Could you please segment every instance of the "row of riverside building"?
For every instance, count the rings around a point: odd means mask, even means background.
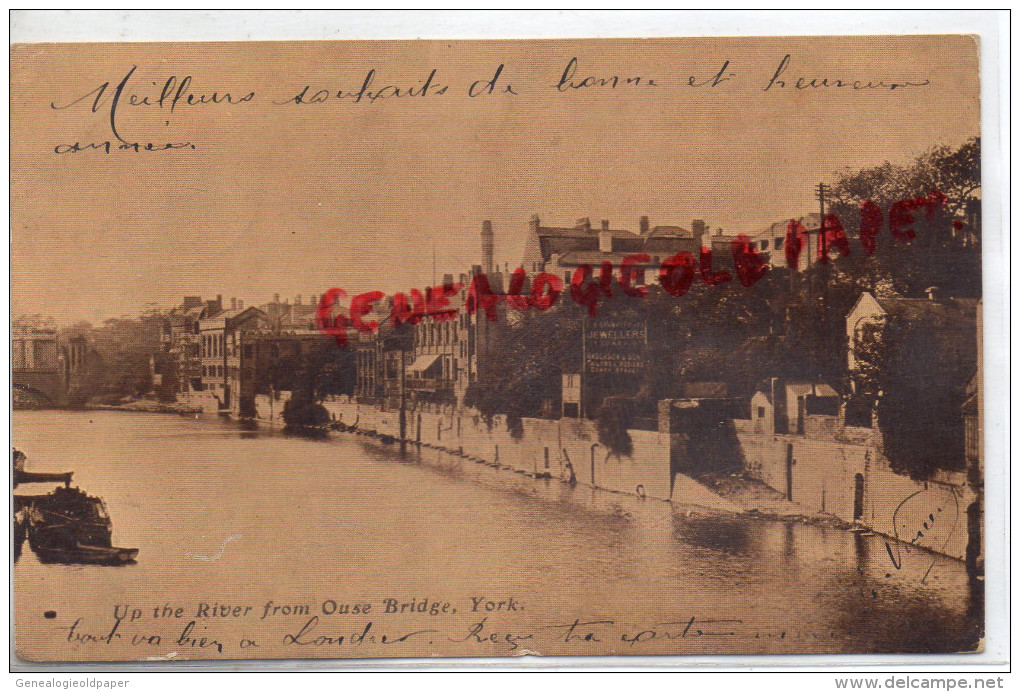
[[[164,317],[162,348],[152,358],[154,389],[165,398],[176,398],[239,416],[253,416],[255,395],[287,391],[289,367],[297,368],[303,356],[334,343],[316,328],[317,294],[304,301],[300,295],[250,308],[238,299],[187,297]],[[416,324],[394,327],[389,319],[393,299],[389,296],[375,302],[365,321],[375,320],[380,326],[374,333],[350,332],[356,375],[352,395],[386,409],[398,407],[403,396],[421,402],[462,408],[468,388],[481,378],[507,326],[506,302],[498,303],[498,320],[488,320],[485,310],[467,311],[469,287],[476,274],[484,273],[494,294],[507,292],[511,267],[494,262],[494,233],[488,220],[481,229],[481,262],[464,274],[443,276],[443,286],[460,285],[458,293],[450,298],[451,319],[440,319],[427,315]],[[632,265],[635,286],[651,283],[662,260],[684,250],[695,256],[703,246],[713,248],[713,262],[718,269],[733,269],[730,243],[738,236],[710,230],[703,220],[694,220],[688,229],[677,225],[650,225],[648,217],[640,217],[638,233],[613,228],[604,220],[596,227],[585,217],[568,227],[542,225],[537,215],[531,218],[520,267],[531,273],[548,272],[562,277],[566,288],[578,266],[621,265],[625,257],[643,252],[650,260]],[[944,347],[975,351],[975,300],[941,299],[933,289],[927,299],[881,298],[863,292],[847,317],[847,370],[855,369],[854,342],[867,326],[898,319],[924,322],[946,335]],[[839,397],[830,383],[808,382],[805,391],[789,402],[767,385],[751,403],[752,415],[771,408],[790,418],[790,429],[803,429],[807,400],[829,412],[831,403],[813,403]],[[755,235],[745,235],[771,266],[786,266],[784,225],[776,222]],[[595,407],[564,407],[564,402],[575,403],[577,389],[585,390],[585,367],[564,375],[558,403],[550,410],[578,415]],[[818,229],[818,214],[798,219],[810,232]],[[781,424],[758,415],[755,426],[779,428]],[[800,252],[801,261],[808,262],[814,251]]]
[[[839,383],[772,379],[759,387],[750,400],[736,402],[708,383],[692,383],[689,399],[660,402],[658,418],[643,426],[637,439],[664,451],[665,459],[637,460],[636,468],[664,468],[669,480],[655,484],[639,474],[620,481],[622,489],[667,488],[671,494],[679,474],[698,476],[692,460],[717,455],[738,460],[748,474],[811,509],[831,512],[849,521],[869,521],[878,531],[884,502],[902,489],[881,455],[881,442],[874,419],[849,418]],[[506,302],[498,303],[499,319],[490,322],[485,310],[467,311],[468,288],[476,275],[484,273],[494,294],[508,291],[512,267],[495,263],[492,223],[484,222],[480,233],[481,262],[458,276],[444,275],[443,286],[461,284],[448,307],[453,319],[424,318],[395,328],[389,319],[392,297],[377,301],[365,319],[379,322],[377,331],[350,333],[355,373],[353,388],[333,409],[341,412],[417,410],[417,436],[422,436],[422,414],[451,417],[437,422],[438,430],[454,429],[462,451],[471,422],[464,400],[470,387],[488,372],[509,326]],[[288,380],[314,351],[337,346],[315,327],[317,295],[304,302],[301,297],[248,308],[239,300],[187,298],[165,317],[163,347],[153,358],[154,384],[163,396],[234,416],[275,420],[292,387]],[[661,261],[683,250],[697,256],[702,247],[712,248],[715,267],[733,270],[730,243],[738,238],[695,219],[689,226],[651,224],[641,216],[637,232],[612,228],[606,220],[597,225],[581,218],[572,226],[545,226],[536,215],[530,220],[520,267],[532,275],[544,271],[563,278],[566,287],[578,266],[621,265],[625,257],[643,253],[649,261],[633,265],[635,286],[653,282]],[[883,297],[863,291],[846,318],[847,370],[856,368],[855,343],[866,327],[901,320],[924,323],[939,335],[940,348],[959,349],[977,358],[979,301],[942,298],[933,290],[924,298]],[[975,374],[962,415],[966,428],[966,467],[972,474],[942,474],[935,480],[953,493],[981,493],[980,378]],[[595,408],[578,397],[597,379],[584,361],[575,372],[564,372],[554,401],[533,414],[535,419],[579,419],[577,430],[585,429]],[[771,266],[786,266],[784,222],[744,236]],[[709,418],[729,431],[710,440],[693,431]],[[818,214],[800,217],[811,243],[817,242]],[[557,466],[555,447],[545,444],[543,469]],[[814,245],[799,253],[803,270],[816,252]],[[507,458],[507,440],[493,450],[496,461]],[[576,472],[565,447],[561,452],[571,476]],[[591,484],[598,486],[592,452]],[[559,439],[568,438],[561,425]]]

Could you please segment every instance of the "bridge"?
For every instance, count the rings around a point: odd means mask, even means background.
[[[67,365],[59,347],[56,329],[47,327],[16,327],[12,335],[12,392],[15,408],[35,408],[53,406],[63,403],[67,379]]]

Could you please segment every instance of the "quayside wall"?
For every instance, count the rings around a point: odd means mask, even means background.
[[[862,429],[846,439],[824,436],[771,434],[753,431],[750,420],[734,420],[746,474],[789,496],[790,500],[812,511],[828,513],[848,522],[855,522],[878,533],[903,540],[958,559],[965,559],[968,538],[967,509],[976,499],[962,472],[939,472],[930,481],[917,481],[892,471],[875,438]]]
[[[808,514],[825,513],[845,521],[957,559],[965,559],[968,539],[967,509],[976,498],[962,473],[941,473],[927,483],[892,472],[869,430],[846,429],[840,434],[811,420],[806,434],[773,434],[755,430],[751,420],[733,419],[724,423],[733,434],[732,454],[741,458],[732,460],[749,476],[779,491]],[[571,418],[555,420],[523,418],[517,435],[510,432],[505,416],[494,416],[489,422],[470,410],[426,406],[407,410],[406,439],[415,443],[539,477],[549,477],[586,486],[721,511],[740,513],[743,509],[675,468],[688,446],[683,436],[648,430],[628,430],[633,447],[630,455],[615,455],[599,442],[595,421]],[[339,396],[322,402],[333,420],[361,431],[400,439],[400,411],[384,410]],[[257,419],[278,425],[288,392],[276,398],[256,396]]]
[[[590,420],[567,418],[556,420],[523,418],[517,436],[508,430],[505,416],[496,415],[488,422],[474,412],[438,407],[421,407],[407,411],[406,437],[409,441],[540,477],[548,477],[606,490],[730,512],[740,509],[689,477],[671,472],[669,436],[656,431],[629,430],[633,448],[630,455],[615,455],[599,442],[596,424]],[[334,420],[362,431],[400,438],[400,419],[398,410],[382,411],[372,405],[356,403],[340,397],[321,402]],[[261,396],[255,398],[257,419],[275,423],[280,417],[284,402]]]

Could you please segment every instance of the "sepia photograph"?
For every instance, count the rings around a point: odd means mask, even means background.
[[[986,586],[983,247],[990,232],[983,220],[980,37],[945,33],[908,35],[399,40],[14,43],[10,52],[12,512],[12,662],[57,664],[356,659],[978,654],[986,642]]]

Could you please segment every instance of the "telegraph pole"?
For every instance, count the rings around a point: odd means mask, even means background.
[[[399,345],[400,368],[399,392],[400,394],[399,413],[399,441],[400,453],[402,457],[406,454],[407,438],[407,432],[406,428],[407,424],[406,389],[406,358],[403,343]]]
[[[820,205],[820,212],[819,239],[821,254],[820,256],[828,260],[826,242],[826,236],[824,227],[825,211],[825,195],[831,188],[820,181],[817,190],[817,195]]]
[[[820,206],[820,220],[818,232],[819,238],[820,263],[825,269],[820,267],[822,286],[821,296],[822,306],[822,319],[824,319],[827,306],[828,278],[827,271],[828,273],[827,264],[829,259],[827,247],[826,230],[824,227],[825,213],[825,200],[826,194],[831,188],[820,181],[817,190],[817,195]]]

